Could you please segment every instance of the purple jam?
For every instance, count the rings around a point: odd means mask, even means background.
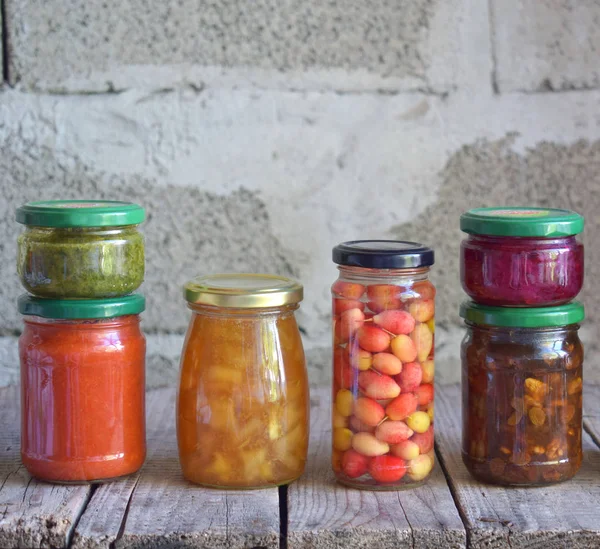
[[[575,298],[582,288],[584,275],[584,246],[573,236],[554,238],[471,235],[461,243],[461,280],[464,291],[474,300],[482,304],[496,306],[548,306],[564,304]]]

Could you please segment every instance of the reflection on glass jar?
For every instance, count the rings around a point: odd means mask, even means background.
[[[412,486],[428,477],[434,465],[434,373],[435,289],[427,277],[435,255],[431,249],[411,242],[381,241],[357,241],[341,244],[333,249],[333,261],[339,265],[339,279],[332,285],[333,313],[332,466],[338,481],[353,487],[377,490],[390,490]]]
[[[206,486],[229,488],[257,488],[288,483],[299,477],[304,470],[308,445],[309,405],[308,384],[303,346],[294,313],[302,296],[302,286],[288,279],[264,275],[216,275],[196,279],[186,285],[186,297],[193,312],[182,355],[177,417],[177,426],[180,460],[185,478]]]
[[[575,236],[583,230],[584,222],[583,217],[571,211],[539,208],[478,208],[461,215],[461,229],[470,235],[461,243],[461,282],[466,293],[478,303],[494,306],[527,307],[560,305],[574,299],[582,289],[584,274],[584,248]]]
[[[579,322],[584,318],[583,306],[577,303],[554,307],[530,309],[513,309],[486,307],[470,302],[461,307],[461,316],[466,319],[468,331],[462,345],[463,423],[463,461],[473,476],[485,482],[508,485],[534,485],[558,482],[573,477],[580,467],[582,459],[582,378],[583,348],[578,335]]]

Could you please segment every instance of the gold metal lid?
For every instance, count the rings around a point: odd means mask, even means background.
[[[303,286],[299,283],[286,277],[264,274],[248,274],[218,274],[197,277],[184,284],[184,297],[190,303],[232,308],[267,308],[299,303],[303,298]]]

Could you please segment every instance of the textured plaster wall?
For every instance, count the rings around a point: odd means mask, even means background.
[[[142,289],[149,299],[143,325],[149,336],[149,385],[175,383],[178,356],[188,316],[179,288],[195,274],[225,271],[265,271],[294,276],[305,282],[306,298],[298,314],[314,380],[326,379],[329,336],[329,286],[337,274],[330,260],[331,247],[340,241],[358,238],[395,238],[420,240],[435,247],[438,258],[432,275],[439,291],[436,338],[439,381],[458,380],[457,356],[462,330],[456,309],[463,298],[458,279],[459,214],[470,207],[501,204],[570,207],[586,215],[586,340],[590,370],[595,366],[600,283],[594,273],[600,266],[600,175],[600,95],[595,38],[600,30],[600,2],[542,1],[534,10],[528,2],[481,2],[474,0],[395,2],[255,2],[182,1],[153,6],[133,0],[110,6],[76,0],[32,1],[3,0],[6,15],[8,80],[0,92],[0,278],[0,385],[17,381],[15,338],[22,324],[13,304],[21,289],[15,274],[15,239],[21,229],[14,221],[14,209],[29,199],[86,197],[134,200],[147,207],[147,278]]]
[[[152,4],[139,0],[124,0],[116,7],[106,2],[90,2],[83,0],[5,0],[10,24],[10,81],[21,88],[70,92],[76,89],[107,90],[128,87],[140,76],[132,69],[168,66],[187,69],[192,66],[222,69],[247,67],[254,76],[261,70],[298,74],[297,87],[311,87],[311,78],[303,78],[305,71],[314,69],[313,84],[337,87],[378,85],[414,89],[430,88],[444,91],[457,85],[455,72],[466,45],[448,27],[457,30],[462,27],[462,18],[481,11],[476,0],[360,0],[330,1],[260,0],[249,3],[245,0],[182,0]],[[162,72],[145,71],[159,88]],[[196,72],[185,76],[192,81],[198,76]],[[357,70],[357,75],[343,74]]]

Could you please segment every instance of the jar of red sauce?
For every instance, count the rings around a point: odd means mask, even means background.
[[[538,307],[564,304],[575,298],[583,287],[584,271],[584,247],[575,236],[583,231],[584,217],[570,210],[516,207],[512,208],[479,208],[471,210],[461,216],[460,227],[469,236],[461,243],[461,282],[466,293],[477,303],[494,306],[521,307]]]
[[[31,475],[45,481],[64,483],[104,481],[133,473],[140,469],[145,459],[145,338],[140,328],[139,314],[145,309],[144,296],[135,294],[119,298],[79,300],[52,300],[23,295],[18,299],[18,309],[24,316],[24,329],[19,341],[21,373],[21,455],[23,463]]]
[[[338,481],[351,487],[375,490],[396,490],[416,486],[430,475],[435,464],[434,443],[434,374],[435,288],[429,279],[429,271],[434,262],[434,251],[430,248],[413,242],[375,240],[344,242],[333,249],[333,261],[338,264],[339,276],[332,286],[333,351],[332,432],[332,467]]]

